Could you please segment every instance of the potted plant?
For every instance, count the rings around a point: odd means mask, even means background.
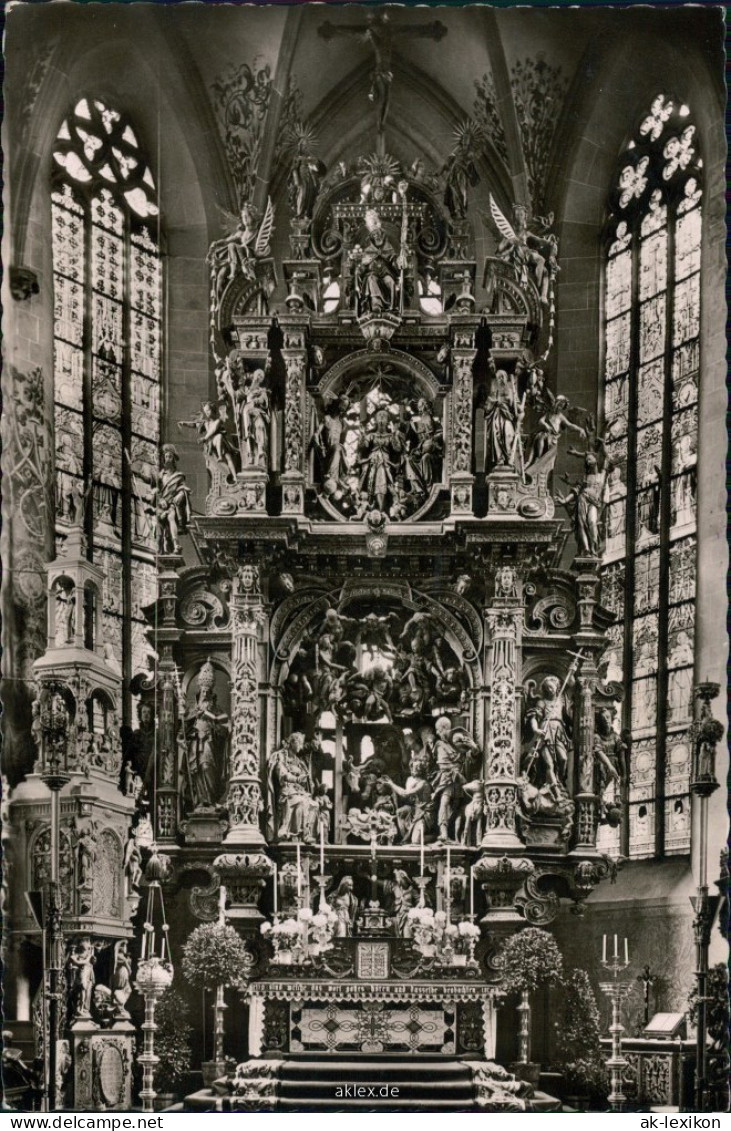
[[[248,963],[248,956],[244,942],[233,927],[221,922],[204,924],[194,929],[183,946],[182,972],[191,985],[216,992],[213,1060],[202,1064],[204,1083],[208,1086],[226,1070],[223,1047],[224,1029],[224,988],[243,984]]]
[[[157,1029],[155,1040],[155,1052],[159,1059],[154,1071],[154,1086],[162,1107],[169,1107],[175,1093],[179,1091],[184,1077],[190,1066],[192,1028],[189,1023],[190,1011],[189,1005],[177,989],[170,987],[163,994],[157,1006],[155,1018]]]
[[[567,1102],[578,1109],[603,1105],[608,1095],[608,1079],[601,1047],[601,1024],[600,1013],[588,975],[583,969],[575,969],[563,982],[562,1011],[560,1019],[555,1025],[557,1037],[556,1048],[558,1066],[562,1072]]]
[[[561,980],[563,971],[562,957],[553,936],[540,928],[528,927],[513,935],[504,942],[498,957],[502,988],[505,993],[516,993],[520,995],[518,1010],[520,1017],[520,1044],[519,1059],[511,1068],[514,1073],[532,1084],[537,1085],[541,1066],[531,1061],[531,1016],[530,995],[542,986],[555,984]]]

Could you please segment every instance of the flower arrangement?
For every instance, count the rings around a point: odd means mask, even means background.
[[[263,936],[271,940],[274,950],[274,961],[283,964],[301,964],[309,958],[331,949],[334,930],[338,920],[337,914],[325,903],[321,903],[319,910],[315,913],[311,908],[306,906],[299,909],[296,919],[291,917],[281,921],[275,918],[273,924],[267,921],[261,924],[260,931]]]
[[[449,923],[445,912],[437,911],[425,906],[418,906],[411,909],[407,916],[416,949],[425,956],[435,956],[452,965],[475,965],[474,952],[475,944],[481,933],[479,927],[468,920],[462,920],[456,923]]]

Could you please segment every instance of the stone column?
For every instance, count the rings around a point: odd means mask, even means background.
[[[232,679],[231,712],[232,723],[229,790],[227,803],[230,825],[224,844],[238,846],[263,845],[265,841],[260,829],[260,814],[263,807],[260,780],[260,762],[259,739],[260,726],[258,660],[259,635],[261,627],[267,620],[262,598],[258,565],[246,563],[239,566],[233,585],[231,599],[232,623]]]
[[[306,421],[306,368],[307,360],[303,331],[289,331],[285,338],[285,347],[282,352],[287,372],[285,392],[283,470],[281,477],[282,491],[282,515],[304,514],[304,496],[306,449],[305,425]]]
[[[450,488],[451,512],[453,516],[470,517],[473,513],[473,492],[474,476],[472,472],[473,446],[473,374],[472,369],[475,353],[473,346],[473,332],[471,328],[469,335],[461,333],[456,334],[451,356],[452,364],[453,385],[451,397],[450,436]]]
[[[182,634],[176,623],[178,579],[178,569],[184,564],[178,555],[161,555],[159,559],[158,590],[158,604],[160,615],[155,639],[159,656],[157,685],[158,731],[155,802],[156,810],[154,817],[156,836],[162,841],[173,841],[177,834],[179,819],[179,793],[176,781],[177,749],[177,671],[173,655]]]
[[[580,630],[574,635],[574,653],[583,655],[578,668],[575,692],[574,750],[577,762],[576,774],[574,848],[578,851],[595,851],[598,821],[599,798],[596,792],[595,731],[596,692],[598,680],[596,657],[603,646],[603,636],[594,629],[594,613],[599,580],[597,571],[599,564],[597,558],[580,556],[575,559],[572,567],[577,573],[576,583]]]
[[[523,610],[515,571],[510,567],[500,567],[496,577],[495,597],[485,612],[487,630],[490,642],[489,672],[488,677],[490,688],[485,771],[486,831],[482,843],[483,848],[503,849],[523,847],[516,828],[517,784],[519,749],[520,644]]]

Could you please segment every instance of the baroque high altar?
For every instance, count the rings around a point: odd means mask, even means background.
[[[38,734],[71,734],[61,869],[77,879],[64,912],[78,939],[69,956],[74,980],[68,1007],[77,1082],[91,1008],[90,948],[115,947],[109,981],[129,985],[127,949],[152,844],[163,863],[163,891],[172,924],[215,921],[223,888],[229,918],[247,941],[248,1057],[388,1052],[491,1060],[495,1057],[499,943],[523,924],[549,925],[564,898],[580,913],[588,895],[617,865],[596,849],[599,826],[619,824],[628,750],[617,720],[622,688],[598,676],[612,615],[598,603],[599,571],[610,468],[601,435],[568,421],[565,400],[549,391],[542,370],[553,344],[558,247],[549,222],[517,206],[510,217],[490,198],[499,247],[478,269],[467,212],[473,135],[465,128],[438,174],[418,160],[406,169],[384,147],[327,173],[303,130],[290,178],[290,258],[271,257],[274,205],[245,202],[230,231],[210,247],[211,348],[217,390],[181,428],[195,429],[209,481],[204,514],[194,515],[173,442],[162,446],[157,492],[158,600],[147,612],[156,670],[135,680],[139,721],[120,754],[111,742],[122,675],[94,632],[91,597],[101,578],[85,558],[81,531],[49,569],[49,648],[38,664]],[[20,846],[38,887],[49,851],[38,839],[40,798],[31,778],[13,803],[26,814]],[[580,474],[564,495],[553,477],[557,450],[567,430],[575,432]],[[578,553],[570,570],[559,568],[567,537],[556,503],[571,514]],[[107,724],[89,736],[75,705],[91,700]],[[515,1093],[493,1080],[490,1095],[510,1107]],[[273,314],[269,298],[284,280],[285,308]],[[124,796],[115,788],[123,761]]]

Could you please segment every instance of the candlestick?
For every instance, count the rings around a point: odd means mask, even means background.
[[[219,924],[221,925],[225,924],[225,914],[226,892],[225,886],[221,883],[219,890]]]
[[[605,963],[607,956],[607,937],[605,933],[603,936],[602,958],[602,962]]]
[[[614,938],[614,958],[617,959],[618,957],[618,937],[615,933]]]
[[[470,921],[474,920],[474,864],[470,869]]]
[[[423,824],[420,828],[420,875],[423,879],[424,873],[424,831]]]
[[[298,909],[301,905],[302,891],[301,864],[301,853],[299,840],[296,843],[296,856],[297,878],[297,889]]]
[[[625,936],[624,943],[624,957],[625,965],[629,965],[628,950],[628,941]]]
[[[320,826],[320,875],[324,874],[325,869],[324,864],[325,859],[324,850],[324,825],[321,821]]]
[[[447,846],[446,863],[446,905],[447,923],[451,923],[451,859],[450,848]]]
[[[276,862],[273,862],[273,917],[276,918],[278,913],[278,871]]]

